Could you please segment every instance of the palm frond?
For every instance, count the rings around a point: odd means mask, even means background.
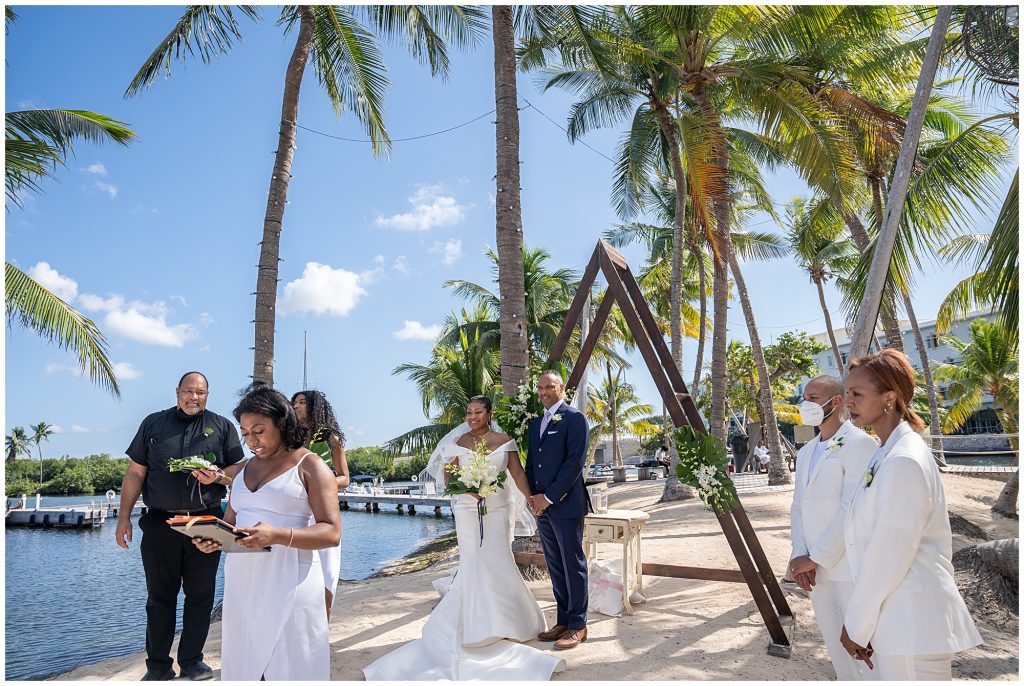
[[[204,63],[210,63],[216,56],[227,53],[241,37],[232,6],[204,5],[193,5],[187,7],[181,18],[143,63],[126,90],[125,97],[132,97],[151,85],[161,73],[169,76],[171,62],[175,60],[185,61],[186,54],[199,57]],[[260,18],[258,6],[244,5],[235,7],[255,22]]]
[[[60,348],[68,350],[77,356],[81,367],[93,382],[112,393],[116,397],[120,397],[120,389],[111,363],[107,356],[108,344],[103,334],[92,321],[77,311],[11,263],[5,261],[5,306],[8,322],[16,320],[23,326],[35,332]]]

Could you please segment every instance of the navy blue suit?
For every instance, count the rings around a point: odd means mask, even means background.
[[[529,425],[529,445],[525,470],[532,492],[545,495],[551,504],[538,518],[538,529],[557,605],[556,624],[578,629],[585,628],[588,602],[587,562],[583,552],[583,523],[590,504],[583,477],[588,440],[588,426],[583,413],[563,402],[557,409],[560,420],[550,419],[542,437],[539,432],[543,416],[533,419]]]

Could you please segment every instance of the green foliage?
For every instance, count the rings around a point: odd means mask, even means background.
[[[385,479],[391,479],[395,468],[395,462],[394,458],[386,454],[382,448],[375,446],[355,448],[346,452],[346,459],[349,467],[349,471],[352,476],[363,474],[381,477]]]
[[[712,435],[699,434],[692,427],[684,426],[675,430],[674,434],[679,460],[676,471],[680,481],[695,488],[705,507],[719,514],[724,514],[734,509],[740,504],[734,484],[728,475],[728,456],[724,445]]]
[[[5,465],[5,492],[8,497],[12,497],[40,492],[44,495],[87,494],[104,493],[108,490],[119,490],[129,462],[128,457],[113,459],[107,454],[99,454],[81,458],[43,459],[43,484],[40,490],[39,477],[39,462],[31,460],[15,460]]]
[[[410,480],[414,476],[416,476],[426,468],[430,455],[425,453],[407,459],[395,460],[392,477],[393,480],[400,481]]]

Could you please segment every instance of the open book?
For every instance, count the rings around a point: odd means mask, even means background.
[[[245,537],[249,534],[234,533],[234,527],[219,518],[208,515],[200,516],[176,516],[166,521],[172,529],[191,538],[199,538],[213,540],[221,544],[223,552],[268,552],[272,550],[269,546],[257,548],[247,548],[237,545],[236,541]]]

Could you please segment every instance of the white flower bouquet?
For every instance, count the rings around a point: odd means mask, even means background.
[[[710,435],[699,435],[689,426],[676,429],[674,436],[679,457],[677,472],[680,481],[694,487],[706,508],[722,515],[738,506],[739,502],[735,487],[728,475],[728,459],[725,449],[719,441]]]
[[[477,503],[477,510],[480,527],[481,545],[483,541],[483,518],[487,513],[485,498],[503,488],[508,473],[489,460],[490,451],[485,440],[481,439],[477,442],[472,458],[461,460],[458,466],[453,463],[444,466],[449,475],[444,495],[452,496],[466,494],[481,496]]]

